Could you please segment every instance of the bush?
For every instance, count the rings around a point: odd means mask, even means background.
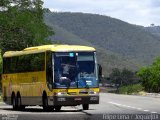
[[[142,83],[143,87],[144,85],[145,91],[149,92],[153,92],[158,93],[160,92],[160,57],[158,57],[153,63],[153,64],[147,67],[145,67],[141,68],[137,74],[141,79]]]
[[[118,89],[118,93],[123,94],[132,94],[137,93],[144,90],[143,86],[140,84],[134,84],[136,85],[123,86]]]

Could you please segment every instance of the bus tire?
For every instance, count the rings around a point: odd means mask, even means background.
[[[24,110],[25,108],[24,104],[23,106],[21,100],[21,95],[19,94],[17,94],[17,109],[20,110]]]
[[[83,109],[84,110],[88,110],[89,108],[89,104],[84,104],[82,105]]]
[[[12,94],[12,99],[11,100],[13,101],[11,101],[13,108],[13,110],[17,110],[17,100],[15,94]]]
[[[44,100],[42,100],[43,102],[43,110],[45,111],[49,111],[48,100],[47,96],[44,92],[42,99]]]
[[[60,111],[62,106],[58,105],[54,107],[55,109],[55,111]]]
[[[54,110],[54,106],[48,106],[48,108],[47,108],[49,112],[53,111]]]

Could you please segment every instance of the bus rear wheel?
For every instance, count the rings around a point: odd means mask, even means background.
[[[89,108],[89,104],[84,104],[82,105],[83,109],[84,110],[88,110]]]
[[[12,95],[12,102],[13,110],[17,110],[17,101],[15,95]]]
[[[25,108],[25,106],[23,104],[22,106],[21,97],[20,95],[17,95],[17,109],[20,110],[24,110]]]

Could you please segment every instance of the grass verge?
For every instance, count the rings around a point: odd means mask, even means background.
[[[144,91],[144,87],[140,84],[135,84],[133,85],[123,86],[118,89],[118,93],[121,94],[138,94],[143,91]]]

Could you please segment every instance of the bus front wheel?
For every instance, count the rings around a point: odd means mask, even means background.
[[[89,104],[84,104],[82,105],[83,109],[84,110],[88,110],[89,108]]]
[[[46,96],[43,96],[43,109],[44,111],[48,111],[48,100]]]
[[[49,106],[48,103],[48,99],[46,95],[44,95],[43,98],[43,110],[49,112],[53,110],[55,108],[53,106]]]

